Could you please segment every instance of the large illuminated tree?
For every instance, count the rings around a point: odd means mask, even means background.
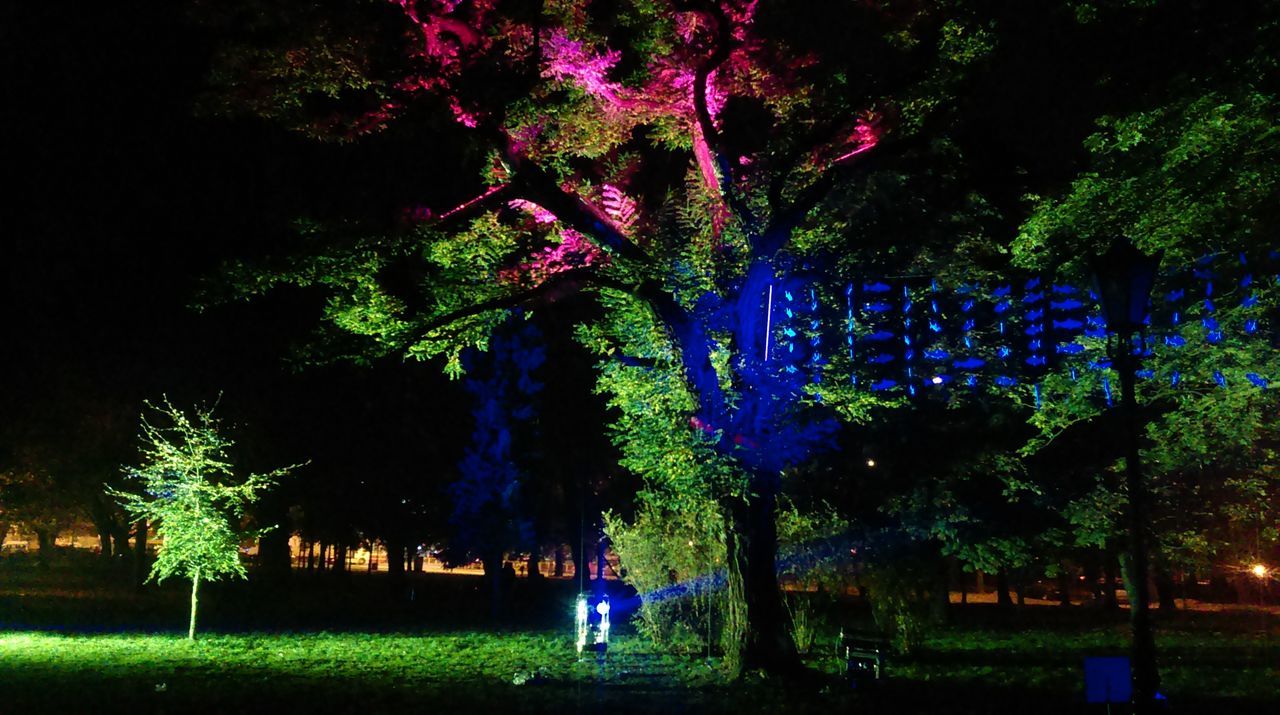
[[[808,306],[834,298],[830,278],[855,263],[847,256],[858,211],[876,200],[866,178],[901,156],[928,151],[925,127],[945,110],[954,83],[988,48],[990,37],[969,12],[950,3],[760,2],[753,0],[508,1],[494,0],[396,0],[304,9],[257,2],[249,12],[210,5],[212,20],[249,33],[247,41],[224,48],[215,75],[221,108],[268,117],[319,138],[345,141],[389,129],[402,137],[416,125],[422,142],[463,140],[484,151],[483,186],[461,205],[409,210],[410,229],[371,238],[310,232],[300,258],[243,272],[238,283],[250,295],[284,282],[327,290],[326,318],[338,332],[368,337],[355,352],[401,353],[420,359],[442,356],[456,373],[463,348],[486,345],[491,332],[514,307],[546,305],[571,292],[590,292],[603,308],[603,318],[581,326],[580,340],[601,354],[601,388],[611,394],[625,466],[646,477],[650,499],[711,505],[727,552],[730,589],[741,595],[743,627],[728,646],[743,667],[789,670],[798,664],[777,586],[775,509],[782,473],[826,447],[835,418],[860,420],[876,400],[838,380],[819,385],[821,364],[840,370],[840,355],[822,353],[810,328],[791,315],[789,348],[782,354],[782,295]],[[790,295],[804,274],[811,279],[803,297]],[[840,193],[842,210],[831,209],[832,193]]]

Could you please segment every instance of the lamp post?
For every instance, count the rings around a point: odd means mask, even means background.
[[[1135,713],[1145,713],[1151,710],[1157,690],[1159,678],[1155,660],[1155,644],[1150,620],[1147,551],[1147,495],[1139,456],[1135,386],[1136,359],[1134,353],[1133,336],[1141,332],[1160,258],[1142,253],[1128,239],[1120,238],[1112,242],[1107,252],[1090,260],[1090,268],[1109,332],[1114,333],[1119,347],[1110,353],[1120,377],[1122,397],[1121,412],[1125,441],[1126,483],[1129,500],[1128,528],[1132,591],[1129,596],[1132,637],[1132,695]]]

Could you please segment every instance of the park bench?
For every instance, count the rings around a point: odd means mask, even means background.
[[[882,677],[885,661],[885,657],[889,650],[889,644],[880,637],[856,634],[847,634],[842,631],[839,638],[838,655],[845,660],[845,675],[851,682],[868,679],[878,680]]]

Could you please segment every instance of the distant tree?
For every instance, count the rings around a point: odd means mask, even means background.
[[[540,331],[531,323],[508,325],[493,337],[487,359],[475,360],[466,386],[476,399],[474,414],[476,421],[472,441],[459,467],[461,477],[452,487],[454,511],[451,519],[457,546],[481,557],[493,596],[493,612],[498,612],[503,553],[510,548],[528,547],[536,549],[521,487],[525,476],[517,462],[521,429],[534,418],[534,399],[543,386],[532,374],[546,361]]]
[[[166,400],[160,406],[147,404],[165,422],[159,425],[141,417],[142,466],[125,471],[140,489],[137,493],[107,488],[132,517],[158,523],[157,532],[163,540],[149,578],[161,581],[175,574],[192,582],[188,639],[195,637],[199,583],[230,575],[247,576],[238,552],[242,539],[260,533],[242,528],[246,509],[291,468],[281,468],[264,475],[252,474],[243,479],[236,479],[227,453],[234,444],[220,433],[211,408],[194,410],[190,417]]]

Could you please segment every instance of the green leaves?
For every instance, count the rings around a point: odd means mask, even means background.
[[[212,581],[226,575],[247,576],[239,557],[240,542],[259,533],[241,528],[248,507],[292,468],[282,468],[264,475],[253,474],[242,480],[235,478],[228,453],[233,443],[220,433],[211,408],[196,408],[188,414],[175,407],[165,398],[161,405],[146,403],[153,416],[142,416],[142,464],[125,472],[136,487],[136,491],[107,490],[133,518],[154,522],[162,542],[150,578],[161,581],[173,575]]]

